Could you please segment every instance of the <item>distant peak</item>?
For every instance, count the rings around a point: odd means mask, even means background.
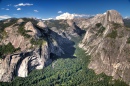
[[[47,27],[43,21],[39,21],[37,25],[41,27],[42,28],[46,28]]]

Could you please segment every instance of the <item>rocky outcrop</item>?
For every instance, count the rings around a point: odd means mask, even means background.
[[[129,60],[130,60],[129,54],[130,46],[130,37],[129,28],[125,28],[124,25],[122,18],[118,12],[114,10],[110,10],[103,14],[99,14],[92,18],[87,19],[59,20],[49,20],[45,22],[41,21],[32,21],[35,22],[39,22],[36,24],[31,23],[33,22],[25,22],[23,18],[23,20],[19,19],[18,22],[4,29],[4,38],[1,40],[0,45],[11,43],[15,48],[19,48],[21,49],[13,53],[8,53],[8,55],[4,55],[5,58],[1,59],[0,60],[0,81],[9,82],[16,76],[23,77],[27,77],[30,72],[35,69],[42,69],[53,61],[53,57],[51,61],[51,55],[55,55],[63,57],[73,57],[75,50],[74,45],[76,44],[70,39],[80,37],[84,31],[86,29],[86,33],[82,42],[78,45],[82,48],[92,57],[90,61],[89,68],[94,70],[97,74],[104,73],[107,75],[111,76],[115,79],[119,79],[123,80],[128,83],[130,82],[130,78],[129,74],[130,70],[130,64]],[[20,29],[21,33],[19,31],[20,26],[23,29]],[[27,32],[25,33],[21,32],[23,31]],[[28,35],[30,36],[28,37],[24,37]],[[83,30],[80,29],[82,28]]]
[[[20,24],[24,22],[24,20],[22,19],[18,19],[17,24]]]
[[[104,12],[105,18],[104,25],[106,25],[110,22],[112,22],[122,24],[124,23],[123,20],[122,16],[115,10],[111,10],[107,11],[105,14]]]
[[[7,37],[3,38],[0,44],[2,45],[2,44],[6,45],[9,43],[11,43],[14,47],[15,48],[19,48],[21,49],[11,54],[5,55],[5,58],[1,59],[0,60],[0,81],[7,82],[8,82],[12,81],[15,76],[23,77],[27,77],[30,72],[35,69],[42,69],[46,66],[50,64],[53,61],[50,59],[50,55],[53,54],[59,56],[63,55],[65,57],[70,57],[65,55],[68,55],[73,56],[74,50],[72,51],[74,43],[70,40],[70,37],[68,33],[66,33],[66,31],[55,28],[57,27],[53,27],[50,29],[46,26],[47,25],[43,26],[44,23],[40,21],[37,25],[33,25],[33,23],[31,22],[25,22],[17,24],[14,24],[4,29],[4,30],[7,35]],[[25,34],[24,32],[24,35],[19,32],[18,32],[21,27],[23,31],[28,31],[25,33],[29,35],[32,36],[28,38],[24,36]],[[21,22],[23,20],[17,20]],[[37,45],[38,42],[40,42],[41,43]],[[37,42],[33,44],[32,42]],[[78,32],[74,32],[72,33],[76,33]],[[74,23],[73,26],[74,28]],[[34,39],[33,41],[31,40]]]
[[[95,25],[97,23],[102,23],[102,24],[105,28],[107,25],[108,24],[112,22],[114,23],[118,23],[123,25],[123,20],[120,14],[115,10],[109,10],[103,14],[97,14],[94,18],[90,19],[91,23],[90,21],[91,26],[93,23]]]
[[[73,20],[67,20],[67,22],[69,26],[67,30],[66,31],[67,33],[71,35],[76,37],[81,35],[83,31],[79,28]]]
[[[50,51],[49,50],[48,45],[46,42],[41,48],[40,50],[40,48],[36,49],[33,51],[26,53],[25,54],[24,56],[23,54],[23,58],[25,58],[21,60],[20,64],[18,64],[17,73],[18,71],[17,76],[22,77],[27,77],[29,72],[30,72],[35,69],[43,69],[47,61],[50,57],[49,55]]]
[[[31,22],[27,22],[25,25],[25,30],[29,31],[28,34],[32,36],[37,35],[37,36],[41,36],[41,34],[39,30],[35,28],[33,24]]]
[[[97,74],[104,73],[109,76],[113,76],[114,79],[119,79],[124,81],[128,83],[129,85],[130,79],[129,73],[130,71],[130,63],[129,61],[130,57],[128,52],[130,48],[129,40],[130,36],[130,34],[128,30],[129,29],[125,27],[121,16],[118,12],[114,10],[109,10],[111,11],[108,11],[104,14],[98,15],[91,19],[92,20],[94,20],[91,22],[91,26],[89,26],[85,36],[81,43],[78,45],[82,48],[90,55],[91,55],[90,63],[88,67],[91,69],[93,69]]]
[[[7,38],[3,38],[1,42],[1,46],[3,44],[5,45],[9,43],[9,42],[16,48],[20,48],[20,51],[13,53],[15,54],[6,55],[4,59],[0,59],[0,81],[7,82],[8,82],[12,81],[15,76],[24,77],[28,76],[29,73],[34,69],[43,69],[43,67],[49,64],[50,64],[51,60],[49,59],[50,57],[51,50],[50,50],[48,42],[44,40],[44,41],[41,46],[31,44],[30,41],[32,38],[39,39],[39,38],[41,39],[39,35],[38,35],[39,33],[41,34],[40,30],[38,34],[38,29],[36,27],[35,28],[31,22],[26,23],[24,30],[31,30],[32,32],[32,37],[30,38],[26,38],[22,35],[18,33],[18,26],[12,26],[12,25],[6,28],[5,29],[5,33],[6,33],[8,37]],[[37,38],[34,37],[36,37],[37,35]],[[43,32],[42,34],[44,34]]]
[[[48,60],[50,58],[49,53],[50,53],[49,50],[47,43],[43,44],[45,45],[42,45],[41,49],[39,48],[32,51],[22,53],[18,54],[10,55],[6,56],[5,59],[1,59],[0,62],[0,81],[8,82],[12,80],[14,77],[15,76],[23,77],[27,77],[30,72],[35,69],[43,69],[43,68],[45,65],[46,64],[47,66]],[[49,61],[51,61],[50,59]]]
[[[43,22],[45,21],[40,21],[37,23],[37,27],[38,27],[44,30],[45,33],[49,33],[47,32],[49,31],[47,25]]]
[[[21,52],[22,51],[26,49],[29,49],[31,47],[30,40],[29,40],[25,38],[24,39],[24,35],[23,37],[22,35],[18,33],[18,27],[16,26],[12,27],[14,26],[10,26],[10,27],[5,28],[5,32],[7,35],[7,37],[3,39],[2,39],[1,43],[6,45],[6,43],[7,45],[10,41],[14,47],[17,48],[21,48]]]
[[[3,23],[5,24],[10,22],[11,20],[12,19],[8,19]]]
[[[37,25],[42,28],[46,28],[48,26],[45,25],[43,21],[39,21]]]
[[[124,23],[121,15],[115,10],[109,10],[103,14],[98,14],[91,18],[87,19],[76,19],[72,20],[76,23],[77,26],[81,28],[86,30],[90,27],[98,23],[102,23],[103,26],[106,27],[108,23],[112,22],[122,24],[123,26]]]
[[[11,56],[10,55],[6,56],[7,57],[3,60],[2,58],[0,61],[0,81],[4,81],[5,82],[10,81],[14,78],[12,77],[17,64],[20,59],[20,56],[19,55]]]

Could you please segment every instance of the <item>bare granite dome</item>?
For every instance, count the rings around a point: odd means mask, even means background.
[[[40,36],[41,35],[40,31],[36,28],[34,26],[31,22],[27,22],[25,25],[25,30],[30,30],[30,32],[28,32],[28,34],[34,36],[35,35],[39,35]]]
[[[24,22],[24,20],[23,19],[19,19],[17,22],[17,24],[20,24]]]
[[[122,25],[124,24],[122,16],[119,14],[121,13],[119,13],[115,10],[108,10],[108,11],[102,14],[98,14],[93,17],[89,19],[75,19],[72,21],[76,22],[77,26],[79,26],[81,28],[88,28],[92,26],[93,25],[98,24],[96,23],[101,23],[104,27],[108,26],[106,25],[113,22],[114,23],[118,23]]]
[[[113,23],[111,22],[116,23],[118,23],[123,25],[124,24],[123,21],[122,16],[115,10],[109,10],[103,14],[97,14],[94,18],[90,19],[91,24],[102,23],[103,25],[104,26],[105,26],[109,23]]]
[[[119,23],[120,24],[124,24],[122,17],[116,10],[108,10],[105,15],[105,23],[110,22]]]
[[[45,25],[43,21],[39,21],[37,25],[42,28],[46,28],[48,26]]]
[[[79,46],[85,50],[87,51],[85,52],[92,56],[91,57],[90,63],[88,67],[91,69],[93,69],[97,74],[104,73],[107,75],[112,76],[113,76],[114,79],[121,79],[126,82],[129,83],[130,81],[130,75],[129,77],[130,69],[130,63],[128,59],[130,59],[130,55],[128,52],[130,49],[130,45],[128,42],[129,37],[130,39],[130,34],[128,30],[129,29],[124,26],[123,20],[121,16],[117,11],[113,10],[110,10],[106,12],[106,13],[98,15],[91,19],[91,25],[88,29],[82,41],[79,45]]]

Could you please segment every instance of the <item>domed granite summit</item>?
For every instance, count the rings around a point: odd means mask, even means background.
[[[104,73],[109,76],[113,76],[114,79],[119,79],[124,81],[128,83],[129,85],[130,79],[130,74],[129,76],[130,70],[130,52],[129,54],[130,48],[130,28],[126,28],[124,25],[123,20],[121,16],[117,11],[113,10],[110,10],[106,12],[106,13],[98,15],[91,19],[91,26],[88,26],[88,29],[82,41],[79,45],[82,48],[91,56],[89,67],[89,68],[94,70],[97,74]]]
[[[46,28],[48,26],[45,25],[43,21],[39,21],[37,25],[42,28]]]
[[[87,29],[87,28],[92,26],[98,23],[102,23],[102,24],[105,28],[109,22],[119,23],[123,25],[124,23],[121,15],[115,10],[108,10],[108,11],[102,14],[98,14],[91,18],[87,19],[73,19],[73,20],[76,24],[77,26],[83,29]]]
[[[115,10],[108,10],[105,14],[105,23],[107,21],[108,22],[112,22],[116,23],[123,24],[122,16]]]

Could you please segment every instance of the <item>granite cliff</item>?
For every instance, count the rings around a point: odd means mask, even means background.
[[[2,28],[1,29],[1,40],[0,44],[1,48],[0,70],[0,81],[7,82],[8,82],[12,81],[15,76],[23,77],[27,77],[30,72],[35,69],[42,69],[46,66],[52,62],[52,60],[50,57],[51,55],[55,55],[59,56],[64,55],[65,57],[68,55],[73,56],[74,48],[73,49],[74,42],[71,41],[71,36],[79,36],[79,34],[81,30],[73,24],[69,26],[66,21],[66,27],[59,27],[55,26],[49,27],[42,21],[23,18],[24,19],[14,19],[16,20],[10,19],[10,21],[5,24],[12,23],[7,26],[8,27]],[[66,33],[68,32],[64,30],[67,29],[67,27],[70,33]],[[12,20],[16,22],[13,23],[9,22]],[[63,21],[58,21],[57,25],[58,24],[61,22],[65,22]],[[5,49],[5,45],[8,49],[8,50]],[[71,52],[69,51],[68,50],[68,49],[72,50]],[[63,29],[58,29],[56,28],[61,28]],[[11,50],[12,52],[9,51]],[[9,52],[4,52],[7,51]],[[78,32],[77,30],[78,28]]]
[[[74,57],[75,47],[73,46],[77,43],[71,40],[76,39],[77,39],[82,36],[82,34],[86,32],[85,36],[79,44],[78,43],[79,47],[85,50],[87,54],[91,55],[90,63],[89,64],[89,68],[94,70],[96,74],[99,74],[104,73],[109,76],[113,76],[113,79],[118,79],[124,81],[128,84],[129,84],[130,80],[129,71],[130,73],[130,56],[129,58],[130,52],[129,54],[130,46],[130,28],[125,26],[126,22],[124,22],[122,17],[117,11],[113,10],[109,10],[103,14],[98,14],[93,17],[86,19],[82,19],[60,20],[48,20],[44,21],[40,20],[36,20],[27,18],[15,19],[11,19],[0,21],[0,58],[1,56],[0,63],[0,81],[7,82],[8,82],[12,81],[15,76],[23,77],[27,77],[30,72],[35,69],[42,69],[46,66],[50,64],[55,58],[53,58],[54,55],[58,56],[62,56],[63,58],[68,57]]]
[[[97,15],[93,18],[91,18],[89,23],[90,23],[87,27],[87,31],[82,42],[78,45],[82,48],[90,55],[91,55],[90,63],[88,67],[91,69],[93,69],[97,74],[104,73],[109,76],[113,76],[114,79],[117,79],[122,80],[128,83],[129,85],[130,79],[129,73],[130,71],[130,55],[129,57],[130,42],[129,37],[130,39],[130,31],[129,33],[130,28],[125,27],[124,24],[123,20],[121,16],[117,11],[113,10],[110,10],[103,14]]]

